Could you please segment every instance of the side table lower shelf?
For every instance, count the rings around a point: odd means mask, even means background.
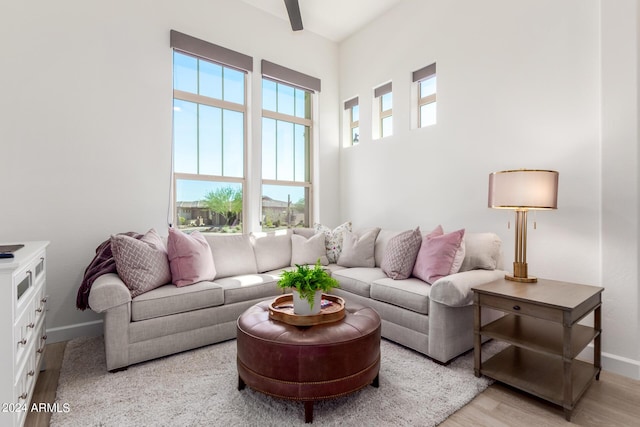
[[[484,375],[559,405],[564,406],[563,383],[563,361],[555,357],[513,346],[509,347],[482,363],[481,373]],[[572,409],[583,394],[599,373],[599,369],[589,363],[574,359],[572,363],[572,398],[571,407],[566,409]]]

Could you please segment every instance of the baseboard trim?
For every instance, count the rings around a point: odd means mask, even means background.
[[[601,356],[602,368],[603,370],[624,376],[636,380],[640,380],[640,361],[605,352],[602,352]],[[581,360],[593,361],[593,344],[591,342],[579,356]]]
[[[51,328],[47,328],[46,332],[47,334],[47,344],[65,341],[80,337],[86,337],[102,335],[103,333],[103,320],[97,320],[95,321],[70,325],[62,327]]]

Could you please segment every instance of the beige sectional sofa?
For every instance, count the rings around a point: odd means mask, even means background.
[[[216,279],[182,287],[167,284],[133,298],[128,288],[116,273],[102,275],[92,285],[89,297],[90,309],[104,314],[104,333],[107,370],[118,370],[133,364],[214,343],[235,338],[237,317],[256,302],[274,298],[283,292],[276,285],[280,272],[292,264],[292,229],[276,233],[249,235],[221,235],[205,234],[216,269]],[[493,233],[468,233],[465,237],[466,255],[460,272],[439,279],[431,285],[413,277],[402,280],[394,280],[386,276],[380,267],[385,249],[389,241],[397,232],[382,229],[375,240],[375,266],[346,268],[331,262],[327,267],[342,287],[331,292],[352,303],[373,307],[382,318],[382,336],[418,351],[444,364],[473,347],[473,312],[471,287],[503,277],[500,239]],[[307,237],[313,234],[312,228],[294,231]],[[483,310],[485,323],[492,314]]]

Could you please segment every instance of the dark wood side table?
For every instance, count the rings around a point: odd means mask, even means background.
[[[564,407],[565,418],[569,421],[576,403],[594,380],[598,380],[601,369],[601,295],[604,288],[558,281],[539,279],[537,283],[521,283],[501,279],[474,288],[474,359],[476,376],[484,375]],[[483,336],[512,344],[501,352],[483,362],[481,354],[481,340]],[[506,316],[481,327],[481,312],[482,308],[491,308],[504,312]],[[594,344],[593,364],[574,359],[592,340]],[[590,328],[576,323],[594,311],[594,326]]]

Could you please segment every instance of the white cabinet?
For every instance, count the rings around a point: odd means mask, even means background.
[[[0,406],[0,426],[23,426],[29,408],[30,401],[42,362],[46,337],[45,332],[45,319],[47,298],[46,293],[46,275],[47,263],[46,248],[49,242],[23,242],[24,246],[14,253],[14,258],[0,259],[0,333]]]

